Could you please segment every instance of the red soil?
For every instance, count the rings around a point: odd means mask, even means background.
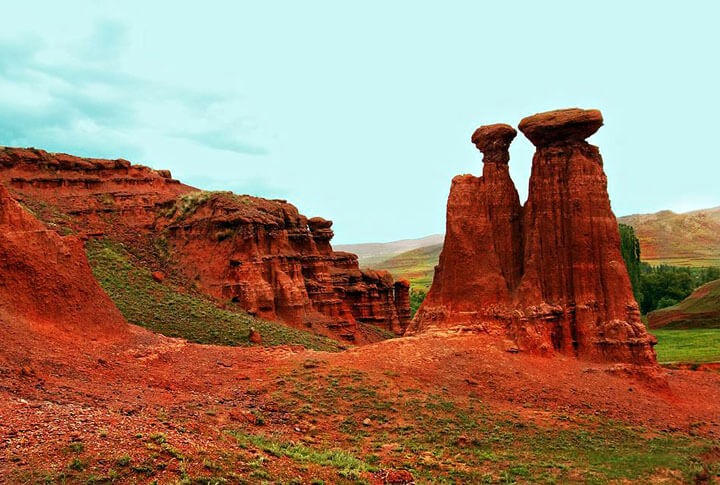
[[[101,350],[75,349],[50,341],[29,340],[24,361],[3,362],[0,374],[0,444],[0,475],[12,476],[35,469],[60,470],[68,464],[68,456],[57,451],[73,441],[87,443],[89,453],[102,457],[115,457],[120,449],[136,458],[149,454],[145,442],[136,437],[161,431],[181,453],[211,455],[239,449],[224,436],[223,429],[257,429],[253,410],[264,409],[274,416],[260,429],[262,433],[280,432],[290,440],[309,425],[292,421],[292,409],[271,409],[277,380],[310,363],[318,380],[335,371],[363,370],[369,380],[388,383],[390,394],[412,389],[431,393],[443,388],[451,400],[461,402],[469,396],[480,396],[491,413],[516,412],[524,419],[544,427],[565,426],[556,416],[593,414],[645,426],[649,431],[680,430],[717,438],[720,434],[720,374],[678,370],[666,372],[666,379],[654,380],[626,366],[586,363],[567,357],[548,358],[504,352],[501,343],[484,334],[448,333],[405,338],[368,345],[338,354],[307,351],[297,348],[228,348],[190,344],[165,338],[148,345],[137,344]],[[313,435],[331,440],[340,423],[332,419],[317,421]],[[173,465],[154,476],[162,483],[178,478],[180,471]],[[197,460],[188,464],[190,473],[202,473],[202,463]],[[102,430],[108,430],[105,438],[97,439]]]

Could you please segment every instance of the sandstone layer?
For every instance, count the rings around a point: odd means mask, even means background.
[[[508,148],[515,132],[509,125],[494,125],[479,128],[471,139],[484,154],[483,177],[465,175],[454,178],[448,201],[446,237],[431,289],[408,330],[408,334],[449,327],[469,327],[480,328],[508,339],[508,348],[545,354],[560,353],[592,360],[647,364],[655,363],[653,347],[655,341],[642,324],[621,253],[616,219],[611,210],[603,164],[598,148],[584,141],[603,125],[600,111],[571,109],[533,115],[521,121],[519,128],[536,145],[527,203],[522,207],[508,172]]]
[[[15,198],[34,211],[46,226],[62,234],[75,234],[82,238],[108,237],[132,247],[133,253],[155,273],[173,273],[182,275],[203,293],[267,319],[280,319],[289,324],[311,328],[319,333],[359,343],[378,338],[376,333],[363,331],[362,324],[372,324],[401,335],[410,320],[408,286],[395,284],[388,272],[359,269],[356,255],[331,250],[332,222],[319,217],[308,219],[288,202],[233,194],[203,192],[173,179],[169,171],[152,169],[122,160],[88,159],[34,149],[0,148],[0,184],[5,185]]]

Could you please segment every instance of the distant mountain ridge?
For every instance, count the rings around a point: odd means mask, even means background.
[[[650,214],[634,214],[618,218],[618,222],[632,226],[640,242],[642,261],[655,265],[666,264],[681,266],[720,266],[720,207],[681,213],[665,210]],[[428,237],[383,243],[340,245],[335,246],[338,250],[352,252],[358,255],[361,267],[371,266],[389,271],[397,278],[407,278],[416,286],[429,286],[442,248],[444,234],[435,234]]]
[[[367,243],[340,245],[333,245],[337,251],[343,251],[357,254],[361,266],[366,267],[375,265],[378,263],[386,261],[393,257],[412,250],[429,246],[438,245],[442,246],[444,234],[435,234],[414,239],[407,239],[384,243]]]
[[[677,213],[666,210],[651,214],[638,214],[619,217],[618,222],[632,226],[640,242],[642,260],[654,265],[661,264],[668,264],[680,266],[720,266],[720,207],[711,208],[682,213]]]

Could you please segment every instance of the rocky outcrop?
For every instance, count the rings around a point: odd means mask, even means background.
[[[535,115],[522,120],[518,128],[536,145],[527,203],[522,208],[508,172],[508,147],[516,132],[507,125],[484,126],[476,131],[471,140],[484,154],[483,177],[465,175],[454,178],[448,202],[446,238],[433,284],[408,333],[458,326],[478,327],[510,339],[511,347],[543,354],[561,353],[593,360],[648,364],[655,363],[654,338],[645,331],[621,255],[617,223],[611,209],[599,150],[584,140],[602,126],[602,116],[598,110],[569,109]]]
[[[196,192],[186,195],[164,207],[154,228],[167,239],[168,250],[186,276],[217,298],[236,304],[253,314],[270,319],[279,318],[293,325],[313,327],[317,331],[325,327],[331,334],[359,343],[365,339],[357,323],[369,323],[402,334],[409,320],[409,300],[387,272],[361,271],[354,254],[333,251],[330,245],[332,221],[317,217],[309,219],[299,213],[296,207],[282,200],[270,200],[227,193]],[[407,308],[398,313],[396,305],[407,300]]]
[[[181,273],[202,292],[264,318],[279,319],[291,324],[310,328],[316,332],[360,343],[373,338],[357,324],[373,324],[402,335],[410,319],[408,287],[395,285],[388,273],[359,270],[356,255],[331,250],[332,221],[317,217],[308,219],[285,201],[222,193],[203,192],[172,179],[169,171],[152,169],[121,160],[88,159],[34,149],[0,148],[0,184],[5,185],[17,199],[33,210],[44,223],[61,233],[73,233],[83,238],[106,236],[129,245],[136,256],[147,259],[147,266],[164,279],[166,271]]]
[[[89,341],[100,343],[126,338],[130,335],[131,329],[113,303],[99,286],[93,276],[85,255],[82,242],[74,236],[62,237],[54,231],[48,229],[15,201],[1,184],[0,187],[0,339],[5,352],[21,351],[29,339],[37,340],[40,336],[73,342],[81,335]]]
[[[108,231],[112,234],[123,232],[129,239],[139,232],[145,233],[151,229],[156,216],[156,205],[196,190],[173,179],[167,170],[156,170],[121,159],[113,160],[82,158],[64,154],[49,153],[42,149],[0,148],[0,184],[5,185],[15,198],[33,210],[40,219],[57,229],[82,235],[101,235]]]

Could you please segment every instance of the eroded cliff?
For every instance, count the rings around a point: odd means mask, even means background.
[[[249,312],[268,319],[279,319],[291,325],[310,327],[319,333],[361,343],[379,338],[377,333],[364,331],[362,324],[372,324],[401,335],[410,319],[408,285],[395,284],[387,272],[359,270],[356,255],[333,251],[330,242],[333,236],[332,222],[321,218],[307,218],[288,202],[234,194],[203,192],[174,180],[169,171],[152,169],[122,160],[88,159],[34,149],[0,148],[0,184],[5,185],[14,197],[36,213],[47,226],[63,234],[75,234],[81,238],[106,237],[125,243],[150,269],[174,272],[185,277],[195,289],[214,297],[221,303],[236,304]]]

